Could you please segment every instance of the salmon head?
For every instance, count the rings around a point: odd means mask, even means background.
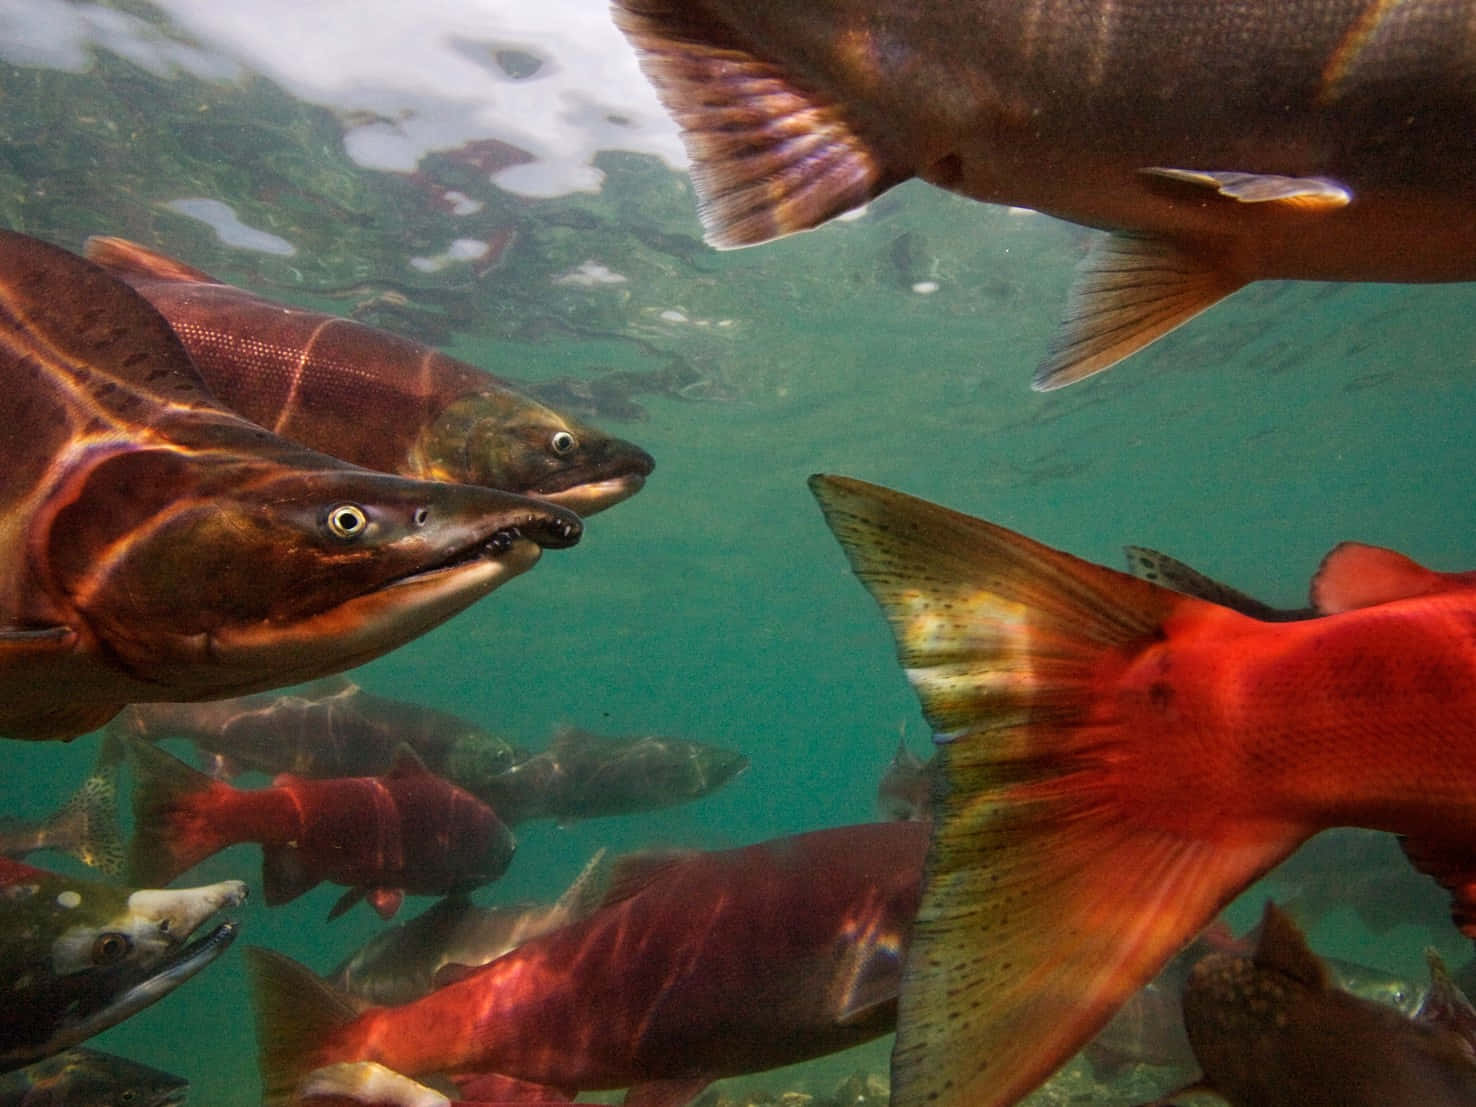
[[[493,489],[428,482],[371,472],[289,442],[221,408],[200,382],[192,363],[162,317],[129,287],[79,257],[25,236],[0,233],[0,419],[18,432],[0,502],[0,733],[13,737],[68,737],[99,725],[128,702],[217,698],[311,678],[364,662],[424,632],[536,563],[542,548],[573,545],[582,531],[578,517],[558,506]]]
[[[86,256],[137,290],[163,314],[193,357],[205,383],[230,409],[297,442],[365,466],[406,476],[481,485],[540,498],[587,516],[626,499],[639,490],[655,464],[647,451],[553,410],[487,371],[407,338],[349,319],[269,301],[142,245],[115,237],[95,236],[86,243]]]
[[[574,511],[584,517],[625,500],[640,490],[655,464],[650,455],[638,446],[584,424],[515,391],[502,388],[469,394],[451,402],[423,432],[416,452],[427,475],[497,488],[511,488]]]
[[[53,873],[0,859],[0,977],[7,981],[7,1001],[0,1013],[0,1070],[28,1064],[81,1042],[150,1005],[211,962],[231,944],[239,928],[232,922],[221,923],[203,937],[190,942],[191,935],[216,912],[243,903],[247,887],[239,880],[186,889],[132,889]]]

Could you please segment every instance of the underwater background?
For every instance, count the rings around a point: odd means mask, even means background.
[[[1476,303],[1469,286],[1254,285],[1117,368],[1061,393],[1033,394],[1028,379],[1059,317],[1087,232],[1041,216],[985,206],[913,182],[849,219],[759,248],[721,254],[704,246],[675,134],[599,0],[400,3],[0,0],[0,223],[78,251],[92,233],[130,237],[261,295],[354,317],[422,339],[506,378],[562,390],[551,402],[650,450],[658,467],[639,496],[590,521],[584,540],[415,643],[350,674],[369,691],[449,711],[538,749],[561,722],[608,734],[658,733],[733,747],[751,766],[716,794],[686,806],[618,819],[524,824],[510,872],[475,898],[488,904],[557,896],[596,849],[729,845],[876,817],[876,784],[901,738],[925,757],[931,739],[874,605],[851,575],[803,482],[814,471],[854,475],[988,518],[1089,559],[1120,567],[1124,543],[1153,546],[1270,603],[1299,607],[1321,555],[1344,538],[1388,545],[1440,570],[1476,567],[1470,508]],[[193,1103],[230,1107],[258,1102],[254,1029],[238,950],[164,1001],[89,1043],[189,1077]],[[1312,948],[1424,980],[1422,947],[1435,943],[1454,967],[1470,958],[1433,883],[1415,882],[1404,924],[1375,936],[1340,909],[1311,928]],[[365,906],[325,923],[339,889],[326,886],[284,907],[245,906],[242,942],[277,948],[325,972],[384,924]],[[37,817],[57,807],[88,771],[97,737],[68,744],[4,742],[3,813]],[[886,1073],[888,1039],[849,1054],[728,1084],[827,1095],[850,1072]],[[259,849],[241,845],[192,871],[189,884],[239,876],[259,890]],[[1231,909],[1239,929],[1256,919],[1275,875]]]

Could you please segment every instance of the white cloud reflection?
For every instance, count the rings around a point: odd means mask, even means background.
[[[655,155],[677,168],[686,164],[676,131],[638,70],[633,51],[611,22],[606,0],[312,0],[154,0],[193,46],[182,45],[136,17],[92,4],[52,0],[0,0],[0,56],[13,64],[80,70],[98,48],[110,50],[157,74],[184,72],[209,80],[230,80],[244,70],[261,74],[304,101],[335,110],[349,119],[344,145],[349,157],[367,168],[410,172],[427,152],[493,139],[527,152],[533,161],[496,170],[491,178],[505,190],[538,197],[599,189],[602,176],[592,163],[597,151],[619,149]]]

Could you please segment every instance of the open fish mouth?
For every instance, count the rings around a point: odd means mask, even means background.
[[[452,553],[443,561],[407,574],[384,585],[380,590],[422,584],[435,577],[455,573],[481,565],[493,563],[504,565],[512,576],[522,572],[537,562],[543,549],[560,549],[575,546],[582,535],[583,524],[577,516],[565,513],[557,516],[532,514],[497,530],[480,542]]]

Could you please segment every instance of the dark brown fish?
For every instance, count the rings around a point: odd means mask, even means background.
[[[581,533],[578,518],[557,506],[489,489],[419,481],[366,471],[288,442],[218,406],[163,317],[133,290],[93,264],[31,237],[0,231],[0,424],[8,428],[0,511],[0,735],[16,738],[68,738],[100,726],[128,702],[216,698],[310,679],[365,662],[435,626],[535,563],[543,546],[570,546]]]
[[[871,0],[615,0],[615,20],[638,49],[644,70],[683,131],[709,242],[726,248],[756,243],[817,225],[913,177],[985,202],[1022,206],[1107,232],[1083,264],[1061,331],[1035,377],[1035,388],[1051,390],[1107,368],[1251,281],[1275,278],[1350,281],[1462,281],[1476,278],[1476,25],[1473,0],[1235,0],[908,0],[880,5]]]
[[[130,705],[109,724],[110,732],[152,741],[181,738],[193,744],[213,776],[226,780],[245,770],[274,775],[285,772],[308,778],[371,776],[388,772],[401,746],[409,746],[432,771],[453,776],[452,769],[474,778],[499,773],[511,767],[521,755],[508,741],[462,718],[419,704],[376,695],[337,675],[293,690],[198,703],[155,703]]]
[[[534,496],[588,516],[635,494],[654,465],[646,451],[552,410],[485,371],[392,333],[352,320],[269,301],[130,241],[96,236],[87,242],[87,256],[130,284],[165,316],[190,354],[210,390],[232,410],[286,438],[359,465],[408,477],[476,484]]]
[[[185,1102],[189,1086],[186,1080],[125,1058],[81,1047],[77,1047],[0,1077],[0,1107],[174,1107]]]
[[[1385,1005],[1363,999],[1336,987],[1325,964],[1310,950],[1295,924],[1268,902],[1256,951],[1251,958],[1212,953],[1191,970],[1184,994],[1185,1026],[1206,1085],[1235,1107],[1467,1107],[1476,1102],[1476,1054],[1459,1028],[1447,1024],[1440,1005],[1455,997],[1448,991],[1413,1019]],[[1444,968],[1432,969],[1438,993]]]
[[[492,806],[509,825],[537,818],[553,818],[561,822],[653,810],[697,799],[716,790],[747,767],[748,759],[735,751],[690,740],[657,736],[609,737],[566,726],[555,734],[547,750],[522,758],[505,770],[481,776],[464,762],[447,766],[450,777]]]

